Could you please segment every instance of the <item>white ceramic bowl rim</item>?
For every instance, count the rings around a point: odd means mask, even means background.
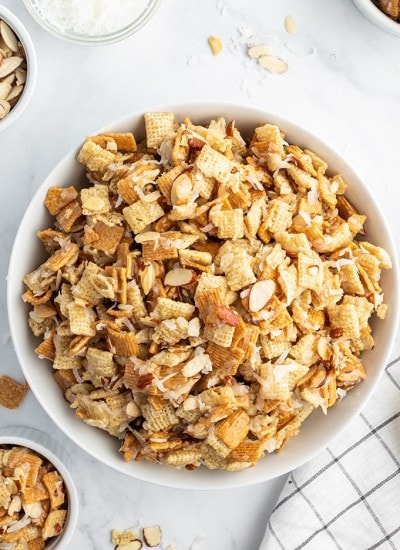
[[[74,417],[61,395],[61,391],[47,369],[52,369],[33,355],[34,340],[27,325],[27,309],[22,306],[20,297],[23,291],[22,276],[39,264],[40,245],[36,243],[36,230],[42,228],[45,219],[43,203],[48,187],[52,185],[71,185],[71,181],[82,179],[84,172],[75,159],[79,148],[70,152],[52,171],[39,188],[27,209],[18,229],[11,256],[7,280],[8,290],[8,311],[11,334],[19,361],[32,390],[47,413],[66,435],[79,446],[94,457],[116,470],[133,477],[160,485],[188,489],[220,489],[247,486],[274,478],[286,473],[306,462],[327,446],[330,441],[340,433],[360,411],[374,391],[386,364],[395,337],[399,311],[399,281],[396,252],[391,235],[381,212],[368,189],[341,155],[318,138],[298,125],[276,114],[256,107],[224,102],[220,103],[190,103],[175,105],[160,105],[120,118],[100,130],[87,133],[92,135],[105,131],[129,131],[144,136],[143,113],[150,111],[173,111],[181,121],[184,115],[190,116],[195,123],[207,121],[214,117],[223,116],[230,120],[235,119],[240,130],[245,126],[252,129],[258,124],[268,122],[276,124],[285,131],[289,141],[313,150],[328,162],[332,172],[340,172],[349,185],[346,195],[361,211],[373,217],[373,223],[367,222],[367,229],[372,241],[387,249],[392,257],[393,269],[382,274],[382,285],[387,293],[390,306],[385,322],[373,320],[374,334],[378,335],[374,350],[363,354],[368,374],[367,379],[355,389],[337,406],[331,408],[325,417],[321,411],[315,411],[303,425],[299,436],[291,439],[282,452],[268,455],[253,468],[240,472],[210,471],[203,467],[191,472],[144,463],[125,463],[117,451],[119,442],[107,434],[88,426]]]
[[[78,497],[75,485],[71,476],[65,464],[57,454],[56,448],[62,446],[47,434],[35,429],[18,426],[0,428],[0,445],[8,445],[25,447],[34,450],[50,462],[56,469],[63,479],[67,494],[68,500],[68,511],[67,518],[63,532],[56,538],[50,541],[46,546],[46,550],[65,550],[70,542],[76,527],[78,516]],[[54,452],[45,446],[39,441],[48,441],[54,449]],[[62,449],[63,454],[67,453]]]
[[[26,57],[27,69],[27,77],[23,91],[18,101],[7,116],[0,123],[0,131],[4,130],[11,124],[16,121],[19,116],[23,113],[32,96],[35,87],[37,75],[37,63],[36,52],[31,38],[23,23],[9,10],[0,4],[0,19],[3,19],[13,30],[24,47]]]
[[[97,46],[108,45],[124,39],[139,31],[154,15],[161,4],[162,0],[148,0],[146,7],[138,16],[127,25],[113,32],[97,35],[86,35],[78,33],[64,32],[41,17],[33,5],[35,1],[29,0],[23,0],[27,9],[37,23],[45,30],[54,36],[70,42],[82,45]]]
[[[392,19],[376,6],[372,0],[354,0],[354,2],[363,14],[373,23],[382,29],[396,36],[400,36],[400,23]]]

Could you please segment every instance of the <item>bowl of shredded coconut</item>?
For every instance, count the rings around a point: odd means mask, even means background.
[[[162,0],[24,0],[25,5],[32,16],[41,27],[55,36],[69,41],[84,45],[105,45],[119,41],[135,33],[149,21],[159,7]]]

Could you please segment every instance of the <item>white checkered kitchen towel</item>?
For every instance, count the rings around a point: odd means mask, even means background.
[[[291,473],[270,519],[260,550],[396,550],[400,549],[400,356],[388,365],[378,388],[362,413],[351,423],[350,427],[325,450],[312,460]]]

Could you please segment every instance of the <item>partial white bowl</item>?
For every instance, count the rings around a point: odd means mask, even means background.
[[[50,462],[56,469],[63,479],[68,499],[68,512],[63,532],[57,537],[49,541],[46,545],[46,550],[66,550],[75,530],[78,517],[78,495],[74,483],[67,467],[70,460],[62,446],[48,435],[42,432],[26,427],[6,427],[0,429],[0,445],[8,445],[25,447],[38,453]]]
[[[31,99],[36,84],[37,72],[37,61],[35,47],[29,34],[22,22],[10,11],[0,4],[0,19],[3,19],[15,33],[22,44],[25,51],[27,67],[27,77],[23,91],[18,101],[7,116],[0,122],[0,131],[4,130],[17,120],[24,111]]]
[[[85,424],[74,416],[53,377],[51,367],[38,358],[33,351],[37,343],[28,326],[28,306],[21,301],[23,276],[38,266],[46,257],[36,233],[39,229],[50,226],[51,219],[43,204],[48,188],[53,185],[64,186],[85,184],[84,168],[75,160],[79,147],[67,155],[53,170],[40,187],[28,207],[19,227],[11,256],[7,281],[8,293],[8,311],[12,337],[18,358],[30,387],[45,410],[62,431],[84,450],[105,464],[120,472],[139,479],[166,486],[189,489],[221,489],[251,485],[271,479],[286,473],[306,462],[330,443],[361,410],[373,392],[385,367],[395,337],[399,307],[399,279],[395,248],[383,215],[369,190],[346,161],[339,154],[313,134],[294,123],[274,113],[243,105],[223,103],[190,103],[150,107],[146,111],[173,111],[178,119],[188,116],[196,123],[209,121],[213,117],[224,116],[229,120],[236,120],[237,126],[247,136],[259,123],[276,123],[286,134],[288,141],[313,150],[328,162],[330,173],[340,172],[349,185],[347,195],[349,199],[360,211],[368,216],[366,227],[368,239],[389,251],[394,264],[393,269],[383,273],[382,282],[386,302],[390,305],[387,317],[384,321],[373,320],[373,333],[376,344],[373,350],[362,353],[368,376],[366,380],[350,392],[348,396],[324,416],[321,411],[314,412],[302,426],[300,435],[291,439],[282,452],[265,456],[254,468],[240,472],[213,471],[202,468],[192,471],[182,470],[141,462],[124,462],[118,451],[119,442],[106,433]],[[133,131],[136,136],[144,137],[143,112],[136,112],[109,124],[103,131]],[[97,133],[88,129],[87,135]]]
[[[45,30],[54,36],[73,43],[84,45],[95,46],[106,45],[114,43],[129,37],[139,31],[154,16],[160,5],[162,0],[142,0],[136,3],[138,7],[142,3],[142,9],[137,12],[133,19],[129,19],[129,14],[125,19],[123,26],[112,31],[96,34],[92,34],[91,30],[86,33],[73,29],[64,30],[57,25],[57,23],[49,18],[49,11],[43,8],[43,2],[36,0],[24,0],[25,7],[37,23]],[[54,6],[55,10],[59,9],[56,2]],[[72,10],[77,8],[72,6]],[[110,6],[114,3],[110,2]]]
[[[400,23],[393,20],[382,11],[370,0],[354,0],[355,4],[362,13],[374,24],[387,32],[400,37]]]

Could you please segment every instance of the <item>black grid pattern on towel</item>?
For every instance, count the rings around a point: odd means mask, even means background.
[[[391,508],[393,495],[400,495],[400,454],[390,446],[390,435],[400,434],[400,356],[388,364],[379,389],[386,394],[391,393],[391,399],[399,404],[395,409],[389,407],[382,411],[372,401],[352,425],[353,430],[360,430],[360,437],[353,441],[347,448],[336,450],[334,444],[312,461],[307,477],[301,474],[303,467],[291,474],[280,500],[276,506],[268,524],[269,544],[262,548],[278,548],[282,550],[299,550],[330,549],[349,550],[353,548],[360,550],[395,550],[400,548],[400,527],[397,519],[400,515],[400,509]],[[350,532],[355,521],[362,517],[365,525],[364,540],[355,545]],[[301,522],[301,516],[308,526],[305,530],[293,528],[293,532],[289,533],[287,518],[293,517],[293,513],[298,516],[296,521]],[[357,472],[357,461],[361,459],[364,463],[371,456],[371,475],[362,476],[361,472]],[[339,504],[332,505],[333,499],[323,497],[327,490],[337,491],[340,495]],[[336,487],[326,487],[326,481],[329,476],[337,480]],[[382,509],[385,505],[385,497],[388,504],[385,510],[391,513],[382,514]],[[378,472],[374,472],[374,465],[378,466]]]

